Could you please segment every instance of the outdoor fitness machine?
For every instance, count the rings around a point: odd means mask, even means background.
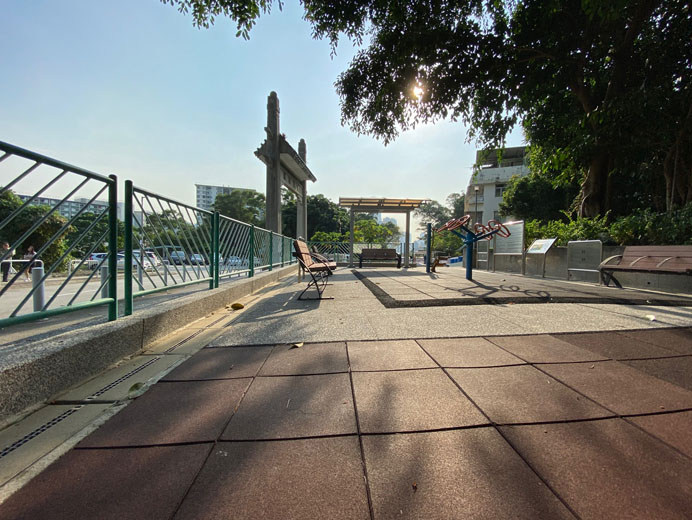
[[[449,231],[462,239],[466,247],[465,257],[466,267],[466,280],[472,280],[472,272],[473,244],[480,240],[491,240],[494,235],[506,238],[510,236],[510,231],[500,222],[496,220],[490,220],[485,226],[481,223],[475,223],[473,227],[473,231],[468,227],[471,219],[470,215],[465,215],[463,218],[452,219],[436,230],[436,232]],[[431,224],[427,225],[427,247],[426,272],[430,273],[431,261],[432,231]],[[462,229],[466,234],[461,233],[458,229]]]

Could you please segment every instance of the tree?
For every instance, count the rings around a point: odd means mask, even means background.
[[[68,247],[74,247],[71,254],[80,258],[85,257],[88,251],[96,244],[93,252],[101,252],[106,251],[106,244],[109,239],[108,232],[109,223],[108,219],[108,215],[104,215],[95,225],[94,222],[98,216],[95,213],[87,212],[80,215],[73,223],[68,230],[65,240]],[[124,222],[118,220],[118,248],[124,248]]]
[[[452,218],[452,213],[449,208],[442,205],[436,201],[431,201],[431,202],[423,204],[415,210],[414,215],[420,219],[420,229],[425,230],[428,223],[432,224],[433,229],[441,226]]]
[[[364,46],[337,80],[336,89],[341,98],[342,120],[358,133],[372,134],[388,143],[402,131],[444,118],[461,119],[470,126],[470,135],[487,148],[499,147],[514,124],[522,120],[529,142],[545,149],[549,161],[560,160],[574,168],[581,184],[579,213],[590,217],[607,212],[622,192],[634,189],[640,175],[652,175],[668,206],[692,201],[692,32],[690,0],[507,0],[503,1],[359,0],[305,0],[305,17],[312,25],[314,37],[330,39],[334,50],[341,35]],[[271,0],[162,0],[184,11],[191,10],[197,26],[208,26],[216,16],[228,16],[238,22],[238,34],[246,37],[257,16],[271,9]]]
[[[546,178],[535,173],[524,177],[513,176],[506,185],[500,205],[500,213],[504,216],[511,215],[523,220],[538,220],[544,223],[550,220],[566,220],[565,212],[567,212],[578,191],[578,186],[574,184],[556,185]]]
[[[245,223],[260,226],[264,226],[265,204],[265,195],[253,190],[235,189],[230,193],[217,195],[213,208],[221,214]]]
[[[465,215],[465,194],[461,193],[453,193],[448,196],[446,200],[446,204],[451,210],[451,218],[459,218]]]

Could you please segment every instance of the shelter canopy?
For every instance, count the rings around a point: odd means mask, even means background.
[[[423,204],[431,202],[427,199],[386,198],[347,198],[341,197],[339,200],[339,206],[344,207],[350,207],[353,211],[360,212],[397,213],[407,213],[418,208]]]

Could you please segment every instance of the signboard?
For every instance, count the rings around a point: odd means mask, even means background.
[[[524,221],[518,221],[505,223],[504,224],[511,233],[510,237],[505,238],[497,236],[494,237],[494,255],[507,254],[523,255],[524,233]]]
[[[598,268],[602,260],[602,242],[599,240],[586,240],[582,241],[572,241],[568,242],[567,260],[568,280],[585,280],[598,282],[599,278],[599,273]]]
[[[529,254],[546,254],[555,242],[557,238],[550,238],[548,239],[541,239],[535,240],[527,250],[526,253]]]
[[[477,260],[476,258],[477,263],[476,267],[482,269],[489,270],[488,261],[489,249],[490,241],[482,240],[475,244],[476,250]]]

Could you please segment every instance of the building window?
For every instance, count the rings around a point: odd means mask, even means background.
[[[497,184],[495,187],[495,196],[496,198],[500,198],[502,197],[505,190],[506,186],[505,184]]]

